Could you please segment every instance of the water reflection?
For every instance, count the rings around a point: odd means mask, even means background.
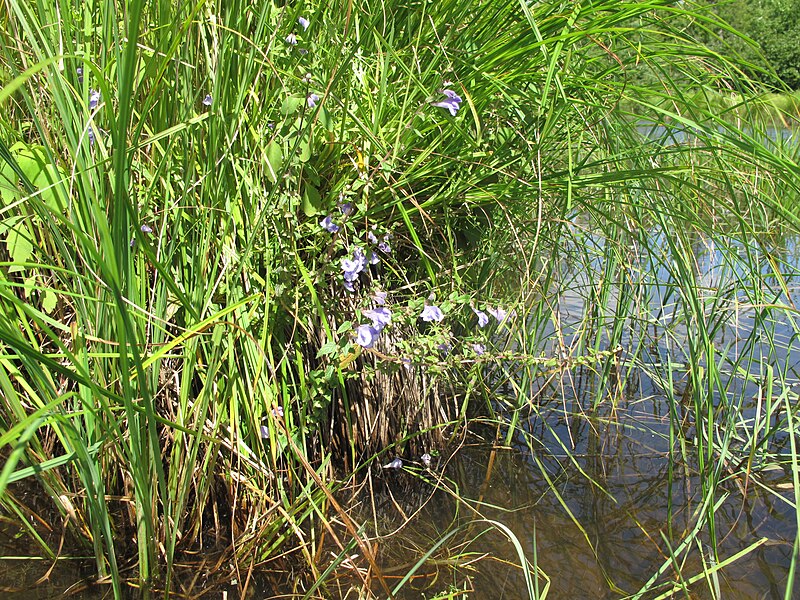
[[[538,446],[517,440],[514,448],[492,451],[487,444],[463,448],[458,459],[457,480],[461,495],[480,501],[480,514],[508,525],[524,546],[529,558],[537,554],[539,566],[551,580],[547,598],[621,598],[635,593],[669,561],[670,548],[677,550],[696,525],[702,502],[702,490],[695,466],[682,459],[678,447],[670,445],[668,420],[658,399],[640,400],[591,414],[567,413],[557,403],[533,414],[526,425],[527,435],[543,444]],[[721,597],[728,599],[782,598],[795,534],[794,513],[786,502],[752,487],[744,498],[731,482],[729,495],[715,511],[721,561],[765,537],[767,542],[722,571],[719,580]],[[489,534],[471,545],[469,549],[491,556],[471,579],[476,598],[528,598],[521,571],[512,565],[519,562],[510,544],[500,534]],[[708,536],[701,534],[678,558],[684,580],[703,571],[711,556]],[[439,499],[428,506],[425,522],[451,523],[453,502]],[[706,582],[689,586],[691,598],[713,598]],[[575,444],[572,452],[577,464],[572,464],[566,455],[553,450],[571,441]],[[677,581],[676,571],[668,565],[659,582]],[[656,598],[656,591],[642,597]]]

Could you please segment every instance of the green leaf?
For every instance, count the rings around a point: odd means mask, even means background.
[[[41,306],[43,311],[48,314],[51,314],[57,305],[58,298],[52,289],[47,288],[44,293]]]
[[[279,178],[279,174],[282,170],[283,164],[283,157],[280,145],[273,140],[267,145],[265,154],[267,170],[267,178],[273,183],[277,183]]]
[[[281,113],[285,116],[295,112],[303,105],[304,99],[296,97],[288,97],[283,100],[281,107]]]
[[[311,141],[309,136],[304,136],[299,145],[299,153],[298,157],[300,161],[304,163],[309,161],[311,157]]]
[[[6,238],[6,246],[13,263],[25,263],[30,261],[33,253],[33,246],[31,242],[31,235],[26,224],[22,221],[18,221],[15,225],[11,227]],[[20,264],[14,264],[9,268],[9,272],[17,272],[22,271],[26,268]]]
[[[338,344],[333,341],[329,341],[322,345],[322,346],[319,350],[316,356],[318,358],[329,355],[336,352],[338,349]]]
[[[56,166],[50,163],[44,146],[28,146],[20,142],[12,146],[10,150],[21,169],[33,186],[41,191],[40,198],[53,212],[60,212],[64,210],[66,203],[58,184],[65,179],[66,175]],[[0,186],[4,185],[0,181]]]
[[[318,190],[313,186],[307,183],[306,183],[303,194],[302,207],[304,214],[309,217],[313,217],[321,212],[321,197]]]

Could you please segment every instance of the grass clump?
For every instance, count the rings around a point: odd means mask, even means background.
[[[714,408],[729,387],[721,367],[752,376],[739,357],[718,350],[714,341],[741,292],[765,311],[787,314],[782,265],[762,254],[762,232],[794,227],[795,161],[788,148],[763,145],[756,130],[736,129],[714,104],[733,68],[663,21],[673,15],[713,18],[666,2],[518,4],[504,1],[279,5],[271,3],[89,2],[79,7],[5,0],[0,65],[8,80],[0,95],[0,183],[3,253],[0,269],[0,445],[6,461],[0,476],[2,505],[50,557],[57,554],[50,539],[29,523],[21,485],[34,480],[67,530],[96,557],[96,571],[121,598],[126,581],[146,594],[193,590],[175,570],[196,553],[214,550],[238,567],[242,587],[265,564],[303,570],[295,592],[322,594],[337,569],[350,568],[356,582],[388,597],[400,593],[419,565],[391,587],[365,531],[347,512],[338,482],[399,458],[417,462],[461,425],[471,410],[500,411],[490,393],[503,382],[518,391],[505,435],[509,443],[544,379],[590,365],[600,374],[594,404],[606,401],[605,386],[619,375],[621,346],[631,367],[646,369],[646,332],[664,323],[656,313],[672,310],[664,339],[684,344],[698,434],[697,455],[708,497],[699,529],[713,533],[714,500],[730,440],[715,438],[720,423],[735,431],[737,403],[727,412]],[[693,271],[692,235],[720,239],[719,224],[725,222],[726,283],[709,292]],[[531,598],[547,594],[516,537],[504,524],[484,520],[512,540]],[[557,304],[568,289],[585,300],[581,319],[567,339]],[[642,136],[633,112],[662,127],[663,139]],[[774,426],[768,409],[758,431],[785,431],[791,420]],[[650,278],[660,268],[669,274],[664,284]],[[708,94],[685,94],[689,82]]]

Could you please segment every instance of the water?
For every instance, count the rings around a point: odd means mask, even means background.
[[[549,584],[547,599],[622,598],[636,595],[655,576],[656,583],[641,598],[678,597],[740,600],[784,598],[797,528],[788,436],[777,435],[765,456],[755,454],[751,470],[732,468],[749,455],[735,437],[715,496],[716,555],[725,567],[714,570],[713,539],[707,526],[692,534],[704,512],[703,480],[699,474],[691,394],[682,403],[681,396],[690,384],[679,367],[673,378],[653,378],[665,360],[689,362],[681,353],[695,332],[682,315],[682,308],[666,262],[646,265],[654,277],[648,297],[652,307],[663,309],[660,330],[635,364],[621,366],[624,384],[618,389],[595,390],[597,379],[588,367],[580,368],[533,392],[536,399],[529,403],[509,386],[499,389],[495,405],[501,419],[511,422],[514,407],[522,404],[521,419],[511,447],[497,448],[507,431],[485,432],[486,443],[469,444],[458,452],[457,466],[448,471],[460,493],[484,517],[501,522],[514,532],[529,560],[535,555],[544,574],[539,585]],[[775,313],[773,344],[753,333],[755,318],[761,311],[740,287],[746,271],[737,257],[757,260],[762,276],[755,282],[766,301],[798,306],[798,239],[790,236],[771,249],[767,243],[749,248],[720,234],[717,239],[697,238],[692,245],[696,274],[709,301],[707,320],[719,324],[713,335],[715,346],[729,358],[722,371],[728,385],[710,395],[713,409],[723,415],[727,405],[739,408],[730,426],[744,433],[765,410],[764,389],[735,375],[733,366],[741,356],[767,357],[773,367],[786,373],[784,389],[776,381],[775,396],[785,393],[796,406],[800,367],[795,323],[789,314]],[[528,598],[524,580],[511,544],[500,534],[482,537],[466,548],[485,556],[474,574],[464,568],[449,576],[474,588],[474,598]],[[602,263],[589,261],[582,276],[568,273],[558,304],[562,337],[568,340],[578,337],[587,308],[587,286],[601,277]],[[422,529],[457,523],[477,518],[462,507],[457,516],[454,502],[440,494],[428,504]],[[682,424],[684,442],[671,434],[668,391],[677,397],[675,421]],[[759,361],[737,365],[764,380],[764,365]],[[625,349],[634,346],[641,331],[630,328],[621,339]],[[770,260],[780,263],[784,289],[776,283]],[[552,336],[551,353],[559,348],[551,326],[543,334]],[[670,585],[688,582],[689,596]],[[618,296],[615,290],[606,313],[613,314]],[[711,302],[726,287],[725,302]],[[719,442],[726,433],[720,426],[713,432]],[[800,598],[800,582],[796,582],[791,597]],[[602,249],[602,241],[584,245]],[[778,410],[769,425],[779,422]],[[703,571],[716,571],[706,580]]]

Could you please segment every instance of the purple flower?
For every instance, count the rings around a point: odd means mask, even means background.
[[[152,228],[146,224],[142,224],[144,225],[141,225],[140,229],[142,233],[149,234],[153,232]]]
[[[479,356],[484,354],[486,350],[485,346],[481,344],[475,343],[476,344],[472,344],[472,349],[475,353],[475,354]]]
[[[320,221],[320,226],[326,230],[331,233],[335,233],[339,231],[340,227],[332,221],[332,217],[329,215]]]
[[[455,116],[459,109],[462,101],[461,97],[457,95],[453,90],[445,89],[440,91],[445,97],[445,99],[437,102],[432,103],[432,106],[444,108],[450,111],[451,116]]]
[[[297,39],[295,34],[294,33],[290,33],[285,39],[286,43],[290,45],[291,46],[295,46],[297,43]]]
[[[400,469],[403,467],[403,463],[401,459],[400,458],[396,458],[389,463],[383,466],[383,469],[393,469],[395,470]]]
[[[307,30],[310,24],[309,20],[301,16],[301,17],[298,18],[298,22],[302,27],[304,31]]]
[[[377,291],[373,294],[372,298],[375,303],[382,306],[386,303],[387,292],[383,291]]]
[[[420,458],[421,462],[426,466],[424,467],[430,468],[432,462],[432,458],[430,454],[426,452]]]
[[[368,349],[373,347],[380,332],[373,327],[368,325],[360,325],[356,330],[356,343],[364,348]]]
[[[262,439],[268,439],[270,438],[270,434],[269,427],[265,425],[261,425],[260,428],[260,434]]]
[[[307,96],[307,104],[309,108],[314,108],[317,104],[318,101],[319,103],[320,97],[316,94],[312,93]]]
[[[211,94],[207,94],[204,99],[203,98],[202,104],[206,106],[211,106],[213,101],[212,96]]]
[[[345,289],[351,293],[355,292],[354,284],[351,282],[345,281],[343,285]]]
[[[90,144],[90,146],[93,146],[96,137],[94,129],[90,124],[88,127],[87,134]]]
[[[448,343],[442,343],[437,345],[437,349],[443,353],[444,355],[448,355],[452,349],[452,345]]]
[[[441,310],[437,306],[431,305],[426,304],[420,316],[423,321],[430,322],[439,322],[443,320],[444,316]]]
[[[494,309],[490,307],[487,307],[487,312],[494,317],[497,321],[502,323],[506,318],[508,314],[504,309],[498,306],[498,307]]]
[[[90,90],[89,102],[89,106],[90,110],[95,110],[99,104],[101,98],[101,94],[99,90]]]
[[[350,203],[342,203],[337,206],[343,215],[348,216],[352,214],[354,209],[353,210],[353,205]]]
[[[308,54],[308,50],[305,48],[299,48],[298,51],[301,55],[306,55]]]
[[[381,307],[364,311],[363,315],[371,320],[373,329],[379,332],[387,325],[391,323],[392,319],[392,314],[391,310],[385,307]]]
[[[373,231],[368,231],[367,236],[368,241],[373,244],[377,244],[378,240]]]
[[[77,66],[76,71],[78,82],[81,86],[83,83],[83,71],[82,67],[78,67]]]
[[[363,251],[359,248],[355,248],[352,259],[342,259],[341,265],[345,281],[351,283],[357,280],[359,275],[364,269],[366,265],[366,260]]]
[[[283,406],[277,406],[271,410],[271,413],[273,417],[284,417],[284,411]]]
[[[383,242],[382,240],[378,245],[378,249],[386,254],[390,254],[391,252],[391,248],[387,240],[387,237],[385,237]]]
[[[478,326],[481,328],[485,327],[488,323],[489,319],[486,313],[473,307],[471,308],[478,318]]]
[[[369,264],[374,265],[379,263],[380,259],[376,253],[370,250],[369,255]]]

